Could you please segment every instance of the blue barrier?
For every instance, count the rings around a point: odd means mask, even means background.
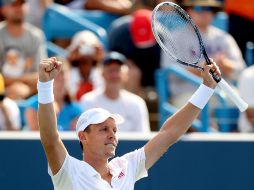
[[[46,42],[47,48],[47,52],[49,57],[55,56],[59,56],[63,58],[67,58],[68,53],[67,52],[66,50],[58,46],[52,42],[48,41]]]
[[[179,190],[184,190],[188,189],[193,190],[254,190],[254,166],[253,162],[254,158],[254,135],[228,134],[206,134],[193,134],[184,136],[183,139],[170,148],[158,162],[149,171],[149,177],[141,180],[135,186],[135,190],[166,190],[170,189]],[[15,190],[19,189],[32,190],[53,190],[52,182],[47,173],[47,162],[41,145],[39,139],[39,134],[34,132],[26,133],[0,133],[0,148],[1,152],[0,161],[0,190]],[[148,135],[144,138],[144,134],[134,134],[129,135],[119,134],[120,140],[116,155],[120,156],[127,152],[143,146],[154,134]],[[61,133],[65,145],[70,154],[77,158],[81,159],[81,153],[79,145],[74,133]]]
[[[227,13],[223,12],[218,12],[214,17],[212,24],[213,25],[217,27],[226,32],[228,31],[228,17]]]
[[[107,32],[112,22],[116,19],[120,17],[121,16],[109,13],[103,11],[95,10],[75,10],[75,14],[76,13],[81,17],[86,19],[96,24],[101,27],[103,27]]]
[[[75,11],[71,10],[64,6],[56,4],[53,4],[46,10],[44,14],[42,27],[48,41],[50,41],[55,38],[58,38],[69,39],[77,32],[83,30],[87,30],[91,31],[96,34],[101,41],[104,45],[105,48],[107,48],[107,35],[105,29],[90,21],[86,19],[75,13]]]
[[[173,65],[170,65],[166,68],[162,69],[158,69],[155,74],[156,85],[156,89],[158,94],[158,108],[160,115],[160,119],[159,126],[161,126],[168,116],[173,114],[177,110],[174,106],[169,103],[170,95],[170,89],[169,91],[170,82],[168,79],[170,75],[175,75],[188,82],[196,86],[199,86],[201,82],[201,78],[187,71],[179,66],[174,64],[175,65],[171,64]],[[196,129],[200,132],[206,132],[210,130],[209,127],[210,123],[209,118],[209,102],[202,111],[200,120],[198,120],[194,121],[193,126]],[[223,106],[227,106],[227,102],[224,96],[221,92],[221,91],[216,90],[216,92],[215,93],[219,101],[219,103]]]
[[[239,115],[239,109],[235,107],[218,107],[214,109],[214,115],[216,119],[216,123],[218,124],[219,131],[224,132],[233,131],[237,131],[238,129],[238,125],[237,127]]]
[[[249,42],[246,43],[246,49],[245,58],[247,66],[250,66],[254,64],[254,42],[249,41]]]

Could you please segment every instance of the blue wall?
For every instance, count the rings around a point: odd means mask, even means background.
[[[166,190],[170,189],[175,190],[249,190],[254,190],[254,140],[250,141],[241,141],[237,140],[233,141],[205,141],[197,140],[193,141],[183,140],[175,144],[155,165],[149,172],[149,177],[141,180],[136,185],[136,190]],[[28,140],[2,139],[0,138],[0,190],[15,190],[19,189],[30,190],[49,190],[53,189],[51,180],[47,173],[47,162],[41,145],[39,139]],[[143,140],[136,140],[130,141],[124,140],[120,140],[117,152],[117,155],[121,155],[124,153],[140,147],[147,141]],[[70,154],[81,159],[81,151],[77,140],[63,140]]]

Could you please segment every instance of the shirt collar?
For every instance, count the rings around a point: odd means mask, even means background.
[[[119,159],[114,159],[110,161],[108,165],[110,172],[113,177],[118,176],[121,172],[127,168],[127,162],[128,164],[127,160],[126,160],[122,158],[116,157]],[[84,161],[81,161],[85,163],[84,164],[85,169],[90,176],[95,176],[100,175],[91,165]]]
[[[90,176],[95,176],[100,174],[91,166],[91,165],[84,161],[81,161],[85,163],[84,164],[85,169]]]
[[[119,175],[122,171],[126,170],[127,166],[127,162],[128,163],[126,159],[117,157],[117,159],[114,159],[110,161],[108,165],[110,170],[110,174],[111,173],[113,177],[118,176],[119,176]]]

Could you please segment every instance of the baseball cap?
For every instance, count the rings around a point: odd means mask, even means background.
[[[126,57],[122,54],[118,52],[114,51],[113,51],[109,53],[105,56],[103,63],[105,64],[103,65],[106,65],[112,61],[115,61],[121,65],[125,63],[126,61]]]
[[[92,108],[82,113],[77,122],[76,126],[76,130],[77,136],[80,131],[84,131],[89,125],[94,124],[98,124],[103,122],[107,119],[111,117],[112,118],[115,120],[116,124],[120,124],[124,122],[124,118],[121,115],[117,114],[113,114],[106,110],[101,108]]]
[[[17,1],[18,2],[22,2],[23,3],[27,0],[0,0],[0,6],[2,6],[13,3]]]
[[[151,22],[152,12],[149,10],[145,9],[141,9],[136,11],[131,15],[133,16],[132,20],[130,24],[130,32],[132,39],[134,43],[137,47],[144,48],[153,46],[156,42],[156,41],[153,34],[151,26]]]

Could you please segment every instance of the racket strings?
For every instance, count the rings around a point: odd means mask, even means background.
[[[163,45],[163,49],[173,57],[182,61],[189,64],[197,64],[199,61],[202,54],[198,37],[187,15],[180,10],[172,6],[166,4],[160,7],[159,7],[154,16],[155,20],[153,24],[159,39]]]

